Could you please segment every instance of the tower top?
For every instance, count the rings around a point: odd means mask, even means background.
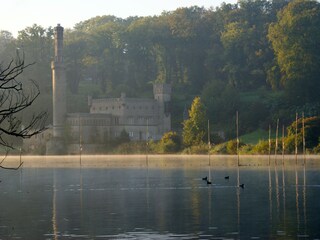
[[[55,30],[59,30],[62,29],[63,31],[63,28],[59,22],[55,28]]]
[[[63,33],[64,29],[60,24],[56,24],[58,25],[54,28],[55,47],[54,45],[55,51],[55,62],[59,62],[62,63],[63,61]]]

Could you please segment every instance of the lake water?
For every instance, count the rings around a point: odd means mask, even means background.
[[[320,170],[301,166],[284,168],[283,166],[271,167],[210,168],[181,169],[173,168],[95,168],[23,168],[17,171],[0,170],[0,239],[198,239],[320,239]],[[201,179],[208,175],[212,181],[211,186]],[[245,188],[238,188],[238,183],[245,183]]]

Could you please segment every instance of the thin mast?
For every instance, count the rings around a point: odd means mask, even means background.
[[[237,152],[237,162],[238,166],[240,165],[239,156],[239,122],[238,111],[236,111],[236,136]]]
[[[82,153],[82,137],[81,130],[82,132],[81,125],[81,120],[80,115],[78,115],[79,127],[79,154],[80,166],[82,165],[82,161],[81,157]]]
[[[304,111],[302,114],[302,127],[303,143],[303,150],[304,164],[305,166],[306,158],[306,149],[305,134],[305,124],[304,115]]]
[[[269,161],[269,165],[270,167],[270,162],[271,148],[271,126],[269,123],[269,136],[268,140],[269,148],[269,155],[268,153],[269,157],[268,159]]]
[[[278,137],[279,123],[279,119],[277,119],[276,131],[276,135],[275,148],[275,164],[277,164],[277,159],[276,161],[277,156],[278,146]]]
[[[208,155],[209,167],[210,165],[210,150],[211,146],[210,137],[210,120],[208,120]]]
[[[284,139],[285,135],[284,137],[285,132],[284,125],[282,125],[282,163],[284,166],[284,158],[285,146]]]
[[[297,161],[298,147],[298,114],[296,111],[296,115],[295,128],[295,157],[296,163],[297,165]]]

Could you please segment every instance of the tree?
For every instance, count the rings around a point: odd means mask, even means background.
[[[18,32],[18,36],[16,42],[16,46],[22,50],[26,55],[25,62],[36,62],[37,64],[32,68],[26,68],[23,72],[23,77],[26,78],[34,79],[37,83],[41,92],[46,93],[51,93],[51,73],[50,69],[51,63],[51,58],[53,50],[53,28],[49,27],[47,29],[35,24],[30,27],[26,27],[26,28]]]
[[[318,46],[320,39],[320,5],[317,1],[309,0],[295,0],[288,4],[278,15],[278,21],[270,25],[269,30],[268,37],[272,44],[274,50],[281,74],[281,82],[290,100],[299,104],[307,102],[316,102],[320,100],[319,94],[320,88],[320,80],[319,82],[320,71],[319,67],[320,63],[320,50]]]
[[[1,53],[5,51],[8,45],[14,41],[14,39],[11,33],[7,31],[2,31],[4,30],[0,31],[0,55],[2,55]]]
[[[314,117],[308,117],[304,119],[304,131],[306,147],[307,148],[311,149],[317,146],[320,142],[319,143],[320,131],[320,117],[316,116]],[[301,145],[303,133],[303,127],[302,118],[299,118],[297,124],[295,120],[287,129],[288,133],[288,137],[294,139],[292,136],[295,136],[296,126],[298,127],[298,132],[297,130],[298,138],[301,142],[300,143],[300,147]]]
[[[179,151],[181,147],[181,141],[180,136],[175,132],[171,131],[164,134],[159,143],[160,151],[163,153],[174,153]]]
[[[199,145],[203,144],[204,137],[206,136],[206,113],[205,108],[201,101],[200,97],[195,97],[191,106],[191,108],[189,111],[189,119],[185,120],[183,123],[183,143],[188,147],[195,145]]]
[[[16,61],[12,60],[7,64],[3,66],[0,65],[0,138],[0,145],[1,145],[7,148],[13,149],[12,141],[9,137],[28,138],[41,132],[45,129],[45,125],[47,118],[47,112],[42,112],[35,114],[27,121],[23,124],[19,113],[29,108],[35,101],[40,94],[39,88],[36,82],[32,81],[28,87],[25,87],[24,83],[19,78],[19,77],[27,67],[28,68],[31,64],[25,64],[24,58],[21,59],[18,54]]]

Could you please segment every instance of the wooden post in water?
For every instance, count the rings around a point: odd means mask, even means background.
[[[284,141],[285,133],[284,125],[282,125],[282,163],[284,166],[284,159],[285,145]]]
[[[237,154],[237,165],[240,166],[239,151],[239,120],[238,111],[236,111],[236,138]]]
[[[210,153],[210,149],[211,145],[210,140],[210,123],[208,119],[208,127],[207,125],[208,133],[208,141],[207,139],[208,143],[208,159],[209,175],[209,180],[211,183],[211,168]]]
[[[22,148],[20,146],[19,150],[20,154],[20,161],[19,165],[21,165],[22,159]]]
[[[275,165],[277,165],[277,160],[276,157],[277,159],[278,144],[278,137],[279,123],[279,119],[277,119],[276,131],[276,135],[275,148]]]
[[[304,111],[302,114],[302,127],[303,143],[303,151],[304,165],[306,164],[306,149],[305,134],[305,126],[304,115]]]
[[[210,136],[210,120],[208,120],[208,163],[210,167],[210,151],[211,147]]]
[[[269,123],[269,136],[268,141],[269,147],[268,151],[269,149],[268,156],[268,160],[269,160],[268,164],[270,167],[270,162],[271,148],[271,126]]]
[[[78,123],[79,129],[79,157],[80,167],[82,164],[82,158],[81,160],[82,152],[82,135],[81,130],[82,132],[81,123],[81,119],[79,114],[78,117],[79,125]]]
[[[297,161],[298,147],[298,113],[296,112],[295,128],[295,157],[296,163],[297,165]]]
[[[149,137],[148,134],[149,136],[148,129],[148,117],[147,119],[146,134],[146,165],[148,168],[148,141]]]

